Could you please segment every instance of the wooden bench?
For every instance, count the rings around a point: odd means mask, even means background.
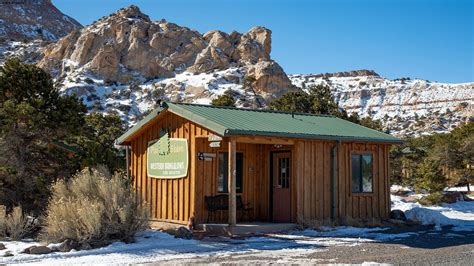
[[[229,198],[227,194],[218,194],[220,195],[210,196],[205,196],[205,202],[208,212],[207,223],[209,223],[211,214],[215,214],[218,211],[228,211],[229,205]],[[252,208],[251,208],[249,203],[245,204],[243,202],[241,195],[237,195],[236,198],[236,207],[237,211],[241,211],[241,215],[240,220],[242,220],[243,216],[246,215],[248,216],[248,212],[254,209]]]

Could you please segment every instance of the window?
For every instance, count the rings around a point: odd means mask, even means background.
[[[223,152],[218,154],[218,192],[223,193],[228,193],[228,152]],[[236,153],[236,193],[242,193],[243,187],[243,153]]]
[[[373,192],[372,184],[373,174],[373,162],[371,154],[352,154],[352,192],[358,193],[362,193]]]
[[[278,172],[279,170],[278,177],[278,181],[277,179],[278,184],[277,185],[281,188],[289,188],[290,186],[289,181],[290,183],[290,168],[289,157],[284,157],[286,158],[278,158],[279,167]]]

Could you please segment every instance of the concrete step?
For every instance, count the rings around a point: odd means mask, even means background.
[[[196,229],[204,232],[210,234],[224,236],[246,235],[271,233],[282,232],[288,231],[296,229],[296,224],[292,223],[240,223],[235,226],[231,227],[227,224],[200,224],[196,226]]]

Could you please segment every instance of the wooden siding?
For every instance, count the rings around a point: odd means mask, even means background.
[[[227,140],[221,141],[221,148],[210,148],[207,136],[212,132],[198,125],[171,113],[167,113],[148,127],[141,130],[131,141],[130,171],[133,179],[133,184],[139,197],[149,203],[152,220],[165,221],[184,224],[188,222],[190,217],[194,217],[196,223],[207,222],[207,211],[205,206],[204,197],[218,194],[217,189],[217,169],[218,165],[217,152],[227,152]],[[268,220],[270,204],[269,199],[270,188],[269,179],[269,157],[272,146],[268,145],[237,143],[237,151],[244,154],[243,193],[238,193],[242,198],[244,203],[249,203],[253,209],[244,220]],[[188,174],[185,178],[173,179],[160,179],[148,177],[146,166],[146,153],[148,142],[159,138],[159,132],[162,127],[168,128],[171,138],[188,138],[189,156],[189,163]],[[198,152],[215,153],[216,157],[211,161],[197,160]],[[227,215],[226,211],[220,211],[212,220],[222,222],[227,222]]]
[[[194,152],[196,139],[196,132],[202,133],[201,127],[172,113],[167,113],[151,125],[141,130],[131,141],[131,158],[130,170],[133,180],[133,184],[139,197],[149,203],[152,220],[166,221],[185,224],[194,213],[195,185],[196,187],[195,176],[196,153]],[[160,179],[148,177],[146,168],[147,156],[146,152],[149,141],[156,140],[159,136],[161,127],[170,129],[169,133],[171,138],[183,138],[188,140],[189,156],[188,174],[185,178],[171,179]]]
[[[237,143],[237,152],[243,153],[243,185],[242,193],[236,193],[242,197],[244,204],[249,203],[253,210],[249,212],[248,216],[244,217],[245,220],[260,221],[268,220],[269,214],[269,161],[269,150],[268,145]],[[195,206],[196,204],[195,219],[196,222],[206,222],[208,215],[204,199],[205,196],[211,196],[219,194],[217,184],[218,164],[218,160],[217,156],[218,152],[227,152],[228,142],[223,140],[219,149],[209,147],[209,143],[206,138],[197,139],[196,146],[196,152],[214,153],[216,156],[212,161],[198,160],[196,163],[196,183],[197,185],[195,193]],[[220,211],[211,217],[212,222],[227,222],[227,211]],[[240,221],[240,213],[238,213],[237,220]]]
[[[155,220],[186,224],[190,217],[194,217],[196,223],[207,222],[207,212],[203,196],[217,195],[218,152],[227,152],[227,138],[221,142],[221,148],[210,148],[207,136],[212,132],[190,121],[184,119],[172,113],[168,112],[161,115],[146,127],[137,132],[131,142],[130,164],[129,168],[137,195],[148,202],[150,206],[151,218]],[[330,218],[331,208],[331,149],[337,143],[333,141],[295,140],[259,137],[241,137],[236,139],[250,143],[237,142],[237,152],[242,152],[244,157],[243,192],[237,194],[242,196],[244,203],[249,203],[253,209],[244,220],[261,221],[270,221],[271,214],[270,159],[271,151],[290,151],[292,156],[291,211],[292,221],[326,220]],[[390,210],[388,154],[389,156],[389,145],[385,144],[342,142],[338,150],[337,159],[338,172],[337,181],[338,200],[337,205],[338,218],[387,218]],[[156,179],[147,176],[146,161],[146,150],[149,142],[158,138],[161,127],[169,128],[170,138],[187,138],[189,150],[189,163],[188,174],[185,178],[173,179]],[[373,154],[373,193],[351,193],[351,152],[369,152]],[[197,160],[197,152],[215,153],[216,157],[209,161]],[[227,222],[227,212],[221,210],[212,221]],[[277,149],[268,142],[278,141],[287,145]]]
[[[388,167],[389,145],[383,144],[357,143],[348,143],[344,142],[338,147],[337,160],[337,218],[343,219],[348,218],[388,218],[390,210],[389,183],[389,172]],[[337,143],[324,141],[298,141],[295,146],[295,155],[298,193],[297,202],[298,221],[303,222],[314,220],[325,220],[330,219],[331,210],[331,150]],[[373,193],[352,193],[351,164],[351,154],[355,152],[369,153],[373,155]]]

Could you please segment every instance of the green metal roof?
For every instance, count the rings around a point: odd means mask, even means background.
[[[188,104],[178,103],[163,103],[164,109],[203,126],[222,136],[244,135],[257,136],[268,136],[292,138],[342,140],[401,143],[401,140],[388,134],[361,126],[357,124],[338,118],[330,116],[275,111],[220,107],[205,105]],[[117,140],[117,144],[121,144],[137,130],[159,113],[153,112],[128,131]],[[148,117],[153,114],[153,117]]]

